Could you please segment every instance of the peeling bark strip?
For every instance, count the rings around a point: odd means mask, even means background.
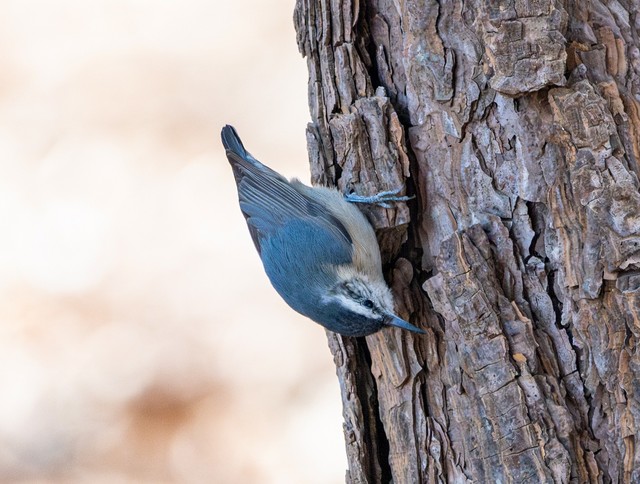
[[[404,185],[417,199],[389,210],[374,208],[371,214],[401,316],[427,328],[427,337],[389,330],[355,341],[329,334],[343,396],[349,482],[640,482],[640,190],[640,1],[480,0],[461,1],[409,0],[298,0],[295,12],[299,49],[308,61],[311,118],[307,133],[313,180],[366,195]]]

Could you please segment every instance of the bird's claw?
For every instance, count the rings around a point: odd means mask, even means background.
[[[345,198],[348,202],[355,203],[375,204],[384,208],[390,208],[393,206],[388,202],[405,202],[416,197],[414,196],[396,196],[403,189],[400,187],[392,190],[383,191],[371,196],[363,196],[352,193],[345,196]]]

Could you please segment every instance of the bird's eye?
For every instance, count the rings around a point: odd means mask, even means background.
[[[363,301],[363,306],[369,309],[372,309],[374,306],[373,300],[367,299]]]

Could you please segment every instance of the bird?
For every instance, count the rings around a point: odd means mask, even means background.
[[[320,186],[308,186],[293,177],[290,181],[252,156],[245,148],[234,127],[227,125],[222,128],[221,138],[236,181],[240,208],[245,218],[251,236],[272,286],[291,308],[333,332],[346,336],[358,337],[372,334],[386,327],[394,326],[425,335],[423,330],[395,315],[393,296],[383,276],[380,251],[374,231],[367,219],[353,203],[372,203],[387,204],[391,201],[405,201],[410,197],[394,197],[399,190],[384,192],[372,197],[364,197],[355,195],[343,196],[337,189]]]

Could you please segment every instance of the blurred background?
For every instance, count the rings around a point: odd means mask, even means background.
[[[323,329],[288,309],[268,284],[238,207],[234,182],[219,140],[220,127],[227,123],[235,125],[251,152],[283,174],[309,180],[304,129],[309,118],[306,98],[307,68],[297,50],[292,20],[294,0],[262,0],[160,2],[156,0],[2,0],[0,12],[0,482],[67,483],[344,483],[345,459],[339,389]]]

